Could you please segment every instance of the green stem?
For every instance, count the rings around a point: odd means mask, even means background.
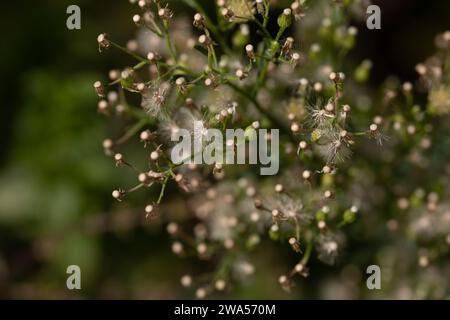
[[[308,263],[312,250],[312,241],[308,241],[307,243],[307,247],[304,255],[300,263],[303,265],[306,265]]]
[[[112,41],[109,42],[113,45],[113,46],[126,53],[138,60],[142,62],[143,63],[148,63],[148,60],[143,57],[142,57],[128,49],[119,45]]]
[[[159,203],[161,202],[164,195],[165,191],[169,178],[169,176],[167,176],[164,181],[162,185],[161,189],[157,202],[157,204],[161,204]]]

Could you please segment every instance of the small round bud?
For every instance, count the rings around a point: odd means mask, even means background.
[[[422,76],[426,74],[427,72],[427,67],[423,64],[417,64],[415,68],[417,73]]]
[[[322,172],[325,174],[327,174],[331,173],[332,169],[330,166],[326,165],[322,168]]]
[[[235,244],[233,239],[226,239],[224,242],[224,247],[229,250],[233,248]]]
[[[380,116],[375,116],[373,120],[374,124],[379,125],[381,125],[383,122],[383,118]]]
[[[307,142],[305,141],[300,141],[299,144],[299,148],[303,150],[307,148],[308,146]]]
[[[105,113],[109,108],[109,103],[105,100],[103,99],[98,102],[98,111],[102,113]]]
[[[280,212],[276,209],[273,209],[271,212],[273,218],[278,218],[280,216]]]
[[[152,132],[151,134],[150,130],[146,130],[141,132],[140,137],[141,140],[146,142],[150,141],[153,137]]]
[[[409,200],[406,198],[400,198],[399,200],[398,198],[397,204],[398,208],[399,208],[403,210],[404,210],[408,209],[410,204],[409,205]]]
[[[425,268],[429,266],[429,258],[427,256],[423,255],[422,254],[419,258],[419,259],[418,263],[420,267]]]
[[[402,88],[404,92],[408,93],[412,91],[413,87],[412,83],[410,82],[405,82],[404,84],[403,82]]]
[[[250,220],[253,222],[258,222],[260,219],[260,214],[257,212],[252,212],[250,216]]]
[[[318,222],[318,228],[322,230],[326,228],[326,224],[325,221],[322,220]]]
[[[207,247],[205,243],[199,243],[197,246],[197,252],[199,255],[203,255],[206,254],[207,250]]]
[[[255,60],[255,54],[253,45],[249,44],[245,46],[245,48],[247,55],[248,56],[250,60]]]
[[[151,214],[154,210],[154,206],[150,204],[148,205],[146,205],[144,209],[144,210],[146,214]]]
[[[200,299],[204,299],[206,297],[207,293],[206,289],[204,288],[198,288],[196,291],[195,296],[196,294],[196,298]]]
[[[157,61],[160,57],[158,53],[154,52],[149,52],[147,55],[147,59],[152,62]]]
[[[173,253],[178,254],[176,255],[180,255],[184,250],[183,244],[180,242],[177,241],[173,243],[171,248]]]
[[[278,280],[281,285],[283,285],[287,283],[288,281],[288,279],[286,275],[281,275]]]
[[[96,92],[99,97],[104,97],[105,95],[105,90],[103,84],[99,81],[95,81],[97,82],[94,82],[93,86]]]
[[[334,109],[334,105],[333,103],[329,103],[325,106],[325,110],[330,113],[334,112],[335,108]]]
[[[318,82],[316,82],[313,87],[316,92],[321,92],[323,88],[323,87],[322,83]]]
[[[141,16],[137,14],[133,16],[132,19],[135,24],[139,25],[141,21]]]
[[[306,180],[310,179],[311,175],[311,171],[307,170],[304,170],[302,173],[302,178]]]
[[[376,132],[378,129],[378,125],[376,124],[371,124],[369,128],[371,132]]]
[[[289,8],[287,8],[283,10],[283,12],[278,18],[277,23],[278,21],[278,25],[281,29],[285,29],[289,27],[292,23],[293,18],[292,15],[292,10]]]
[[[140,173],[138,176],[139,183],[140,182],[144,184],[148,182],[149,178],[147,174],[145,173]]]
[[[284,189],[282,184],[278,184],[275,186],[275,190],[278,194],[279,193],[283,192]]]
[[[180,280],[182,286],[185,287],[190,287],[192,284],[192,277],[189,275],[183,275]]]
[[[220,279],[215,282],[215,286],[216,290],[221,291],[223,291],[224,290],[226,286],[226,282],[224,280]]]
[[[150,159],[154,161],[158,160],[160,155],[160,153],[156,150],[154,151],[152,151],[150,155]]]
[[[112,140],[110,139],[106,139],[104,140],[103,140],[102,144],[103,148],[107,154],[111,154],[110,153],[113,146],[114,145]]]
[[[99,47],[100,51],[102,49],[108,49],[110,45],[110,40],[109,42],[108,35],[105,33],[103,33],[98,35],[97,40]]]
[[[178,229],[178,224],[174,223],[169,223],[167,226],[167,231],[169,235],[173,235],[177,233]]]
[[[120,200],[122,198],[123,194],[123,192],[119,190],[114,190],[112,193],[112,197],[116,199],[116,200]]]

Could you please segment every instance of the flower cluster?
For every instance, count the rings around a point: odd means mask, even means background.
[[[337,264],[346,248],[346,228],[364,214],[374,213],[382,199],[408,192],[392,172],[396,167],[396,157],[425,168],[434,134],[430,116],[449,113],[449,31],[438,37],[437,43],[442,53],[417,66],[421,86],[429,91],[429,105],[426,111],[414,103],[414,85],[409,82],[398,84],[386,83],[379,108],[369,108],[376,103],[359,89],[369,79],[372,62],[365,60],[345,73],[345,55],[353,48],[358,30],[349,21],[360,18],[367,1],[320,1],[316,4],[301,0],[292,1],[276,15],[273,8],[283,1],[260,0],[219,0],[215,2],[215,17],[207,13],[199,0],[182,1],[196,11],[191,17],[178,17],[171,5],[160,0],[136,0],[139,12],[130,19],[138,26],[137,36],[125,46],[118,45],[108,34],[100,34],[97,39],[100,51],[116,48],[136,59],[136,65],[110,71],[108,88],[99,80],[93,86],[100,99],[97,109],[103,114],[120,119],[128,128],[122,136],[103,140],[105,154],[113,157],[116,165],[132,168],[138,183],[131,188],[114,190],[112,196],[119,201],[138,189],[159,187],[159,196],[142,207],[144,214],[150,216],[158,212],[168,220],[167,231],[172,238],[172,252],[182,257],[195,256],[216,266],[214,273],[203,276],[182,275],[181,285],[195,288],[196,297],[203,298],[214,292],[227,290],[233,283],[254,272],[255,268],[247,259],[246,253],[259,245],[266,236],[291,248],[299,261],[278,278],[280,285],[288,291],[295,283],[295,276],[307,277],[310,272],[308,264],[314,252],[319,260],[329,264]],[[280,175],[261,178],[253,168],[216,163],[212,165],[174,164],[170,158],[173,137],[181,129],[188,129],[194,140],[199,140],[206,129],[251,128],[278,128],[281,133]],[[449,238],[448,204],[437,205],[437,193],[430,193],[428,204],[416,203],[414,217],[408,224],[408,230],[420,237],[436,236]],[[177,185],[187,199],[184,213],[176,215],[166,215],[163,199],[169,184]],[[146,151],[146,169],[138,168],[121,153],[126,142],[139,139]],[[384,186],[372,172],[376,165],[387,180],[397,179],[391,186]],[[398,205],[403,209],[409,208],[411,200],[399,196]],[[420,265],[431,264],[429,255],[420,255]],[[397,229],[399,222],[393,218],[387,223],[390,229]],[[199,122],[202,130],[193,130]],[[402,109],[388,108],[402,104]]]

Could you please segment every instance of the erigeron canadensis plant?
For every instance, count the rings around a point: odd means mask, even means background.
[[[277,279],[286,291],[295,283],[295,276],[307,277],[310,271],[307,264],[313,255],[327,264],[335,264],[346,246],[346,226],[356,221],[361,211],[370,212],[376,205],[371,197],[379,188],[376,179],[370,180],[372,155],[387,150],[395,155],[394,143],[410,148],[415,140],[423,150],[432,140],[429,134],[432,113],[448,113],[448,56],[443,55],[417,67],[424,86],[430,90],[429,101],[430,117],[414,104],[413,85],[405,82],[400,90],[387,83],[380,110],[367,109],[373,102],[369,96],[360,93],[360,88],[370,76],[371,62],[366,60],[352,70],[345,60],[346,54],[353,48],[358,30],[349,23],[351,17],[356,19],[364,14],[367,1],[320,1],[314,4],[304,0],[289,1],[249,0],[217,0],[213,14],[208,14],[199,0],[181,1],[196,11],[192,16],[178,16],[170,1],[142,0],[133,2],[138,12],[129,20],[138,26],[137,36],[123,47],[106,34],[100,34],[97,39],[100,52],[115,48],[137,60],[134,65],[110,71],[108,86],[99,81],[93,83],[99,98],[98,111],[110,117],[116,117],[131,126],[122,136],[103,140],[104,153],[113,158],[118,167],[130,167],[136,176],[136,186],[114,190],[111,195],[120,202],[130,193],[145,188],[159,188],[159,195],[142,206],[143,214],[149,217],[158,213],[164,216],[164,196],[168,184],[175,184],[187,196],[185,217],[176,221],[167,214],[167,231],[173,239],[171,250],[180,257],[195,256],[217,266],[212,275],[181,275],[181,285],[194,288],[196,297],[203,298],[216,291],[224,291],[237,281],[253,273],[256,268],[247,260],[246,252],[259,245],[265,236],[292,248],[299,260]],[[174,164],[171,160],[172,137],[181,129],[187,129],[195,136],[194,123],[200,123],[203,129],[252,128],[273,128],[281,131],[280,175],[262,178],[253,168],[216,163],[212,165]],[[137,168],[121,151],[128,140],[141,140],[148,168]],[[450,40],[446,32],[439,40],[440,49],[448,51]],[[386,107],[399,103],[413,109],[390,112]],[[138,96],[141,105],[130,102]]]

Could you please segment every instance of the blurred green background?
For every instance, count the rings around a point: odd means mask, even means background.
[[[130,19],[137,9],[126,0],[106,1],[59,1],[46,0],[38,2],[24,1],[9,1],[2,3],[0,18],[2,34],[1,56],[0,171],[0,298],[176,298],[191,297],[192,293],[180,288],[179,277],[185,273],[195,273],[205,267],[195,260],[181,260],[170,253],[170,242],[164,230],[163,219],[143,220],[142,211],[139,207],[146,195],[141,194],[120,204],[111,198],[111,189],[131,183],[129,174],[115,168],[111,160],[104,156],[100,142],[112,131],[96,111],[97,99],[91,85],[96,79],[104,79],[110,68],[127,65],[130,61],[120,53],[112,50],[99,55],[96,38],[99,33],[106,32],[123,44],[134,35],[135,27]],[[358,47],[352,54],[355,59],[371,58],[375,65],[372,85],[376,86],[390,74],[398,74],[403,80],[413,79],[415,64],[433,53],[433,35],[449,28],[450,1],[432,1],[397,0],[393,1],[378,1],[382,9],[382,31],[370,31],[360,26]],[[314,274],[290,295],[281,291],[275,277],[282,272],[285,264],[272,261],[291,260],[288,250],[280,252],[279,247],[267,243],[264,252],[258,250],[251,256],[257,268],[255,276],[232,290],[231,298],[323,298],[314,282],[320,274],[340,275],[341,269],[318,265]],[[69,291],[66,287],[66,267],[73,263],[82,268],[82,290]],[[82,30],[69,31],[66,27],[66,7],[71,4],[80,5],[82,12]],[[174,210],[178,208],[175,198],[172,203]]]

